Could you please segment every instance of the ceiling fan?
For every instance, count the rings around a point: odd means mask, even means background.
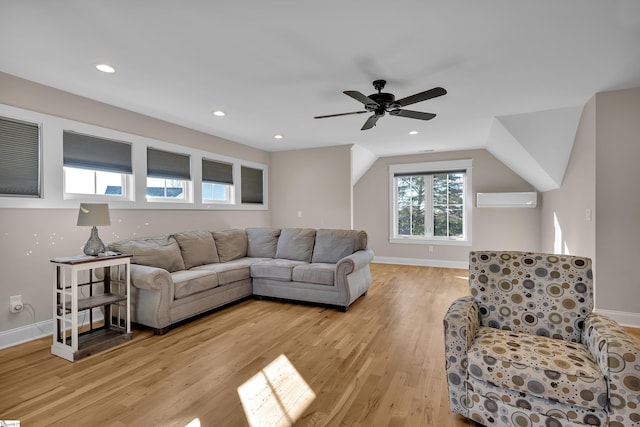
[[[402,107],[427,100],[433,98],[445,95],[447,92],[444,88],[438,87],[397,100],[393,94],[382,92],[386,84],[386,80],[374,80],[373,85],[378,92],[367,96],[358,91],[343,91],[343,93],[364,104],[365,110],[345,113],[317,116],[313,119],[317,119],[374,112],[368,119],[360,130],[365,130],[373,128],[378,120],[388,112],[390,115],[423,120],[429,120],[435,117],[437,114],[408,110],[402,109]]]

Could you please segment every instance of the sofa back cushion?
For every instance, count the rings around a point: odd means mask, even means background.
[[[312,259],[312,263],[336,263],[341,259],[361,249],[366,249],[367,245],[367,235],[365,231],[351,230],[335,230],[321,229],[316,232],[315,244]]]
[[[247,228],[246,231],[248,242],[247,255],[248,257],[269,258],[275,258],[277,250],[278,238],[280,236],[281,230],[277,228]]]
[[[242,229],[233,229],[231,230],[217,231],[213,232],[213,235],[217,249],[220,263],[222,263],[245,257],[247,256],[247,250],[248,246],[247,233]]]
[[[158,237],[140,238],[110,244],[109,249],[115,251],[133,255],[131,259],[132,263],[165,269],[170,272],[184,270],[185,266],[181,255],[180,248],[176,240],[171,236],[162,236]]]
[[[276,258],[294,260],[299,261],[310,262],[312,257],[314,243],[316,231],[315,229],[297,228],[291,228],[287,229],[282,229],[277,245]]]
[[[179,245],[184,264],[186,269],[202,265],[214,263],[219,263],[219,258],[215,242],[212,234],[208,231],[190,231],[178,233],[173,235]]]

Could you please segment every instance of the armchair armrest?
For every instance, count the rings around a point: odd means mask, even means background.
[[[591,313],[586,317],[583,335],[583,342],[594,356],[608,383],[608,400],[607,405],[611,420],[617,421],[620,425],[631,426],[640,426],[640,343],[633,337],[625,331],[623,327],[613,320],[599,313]]]
[[[449,403],[452,411],[462,415],[468,417],[467,396],[467,352],[480,326],[478,306],[471,295],[456,299],[451,305],[444,318],[444,332],[446,367],[447,381],[449,393]]]

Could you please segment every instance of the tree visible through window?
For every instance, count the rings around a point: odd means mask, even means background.
[[[395,235],[399,237],[448,238],[463,239],[465,231],[464,220],[465,171],[451,171],[434,173],[396,174],[394,178],[395,186],[396,214],[396,226]]]

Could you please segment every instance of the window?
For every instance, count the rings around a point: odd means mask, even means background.
[[[241,202],[244,204],[263,204],[263,170],[244,166],[241,166]]]
[[[132,184],[131,143],[122,142],[68,131],[63,131],[64,198],[86,198],[87,195],[99,198],[124,199],[132,199],[131,182]]]
[[[40,176],[40,129],[38,124],[0,117],[0,195],[15,196],[40,197],[41,191]]]
[[[151,201],[174,201],[191,202],[191,197],[190,155],[187,155],[159,150],[147,147],[147,187],[146,189],[147,199]]]
[[[230,203],[234,200],[233,195],[233,166],[232,164],[209,160],[202,158],[202,199],[203,203]]]
[[[436,242],[443,243],[468,242],[468,230],[470,206],[467,206],[471,165],[471,161],[454,161],[450,162],[432,162],[428,163],[390,166],[390,176],[392,192],[391,222],[391,241],[395,243],[411,243]]]

